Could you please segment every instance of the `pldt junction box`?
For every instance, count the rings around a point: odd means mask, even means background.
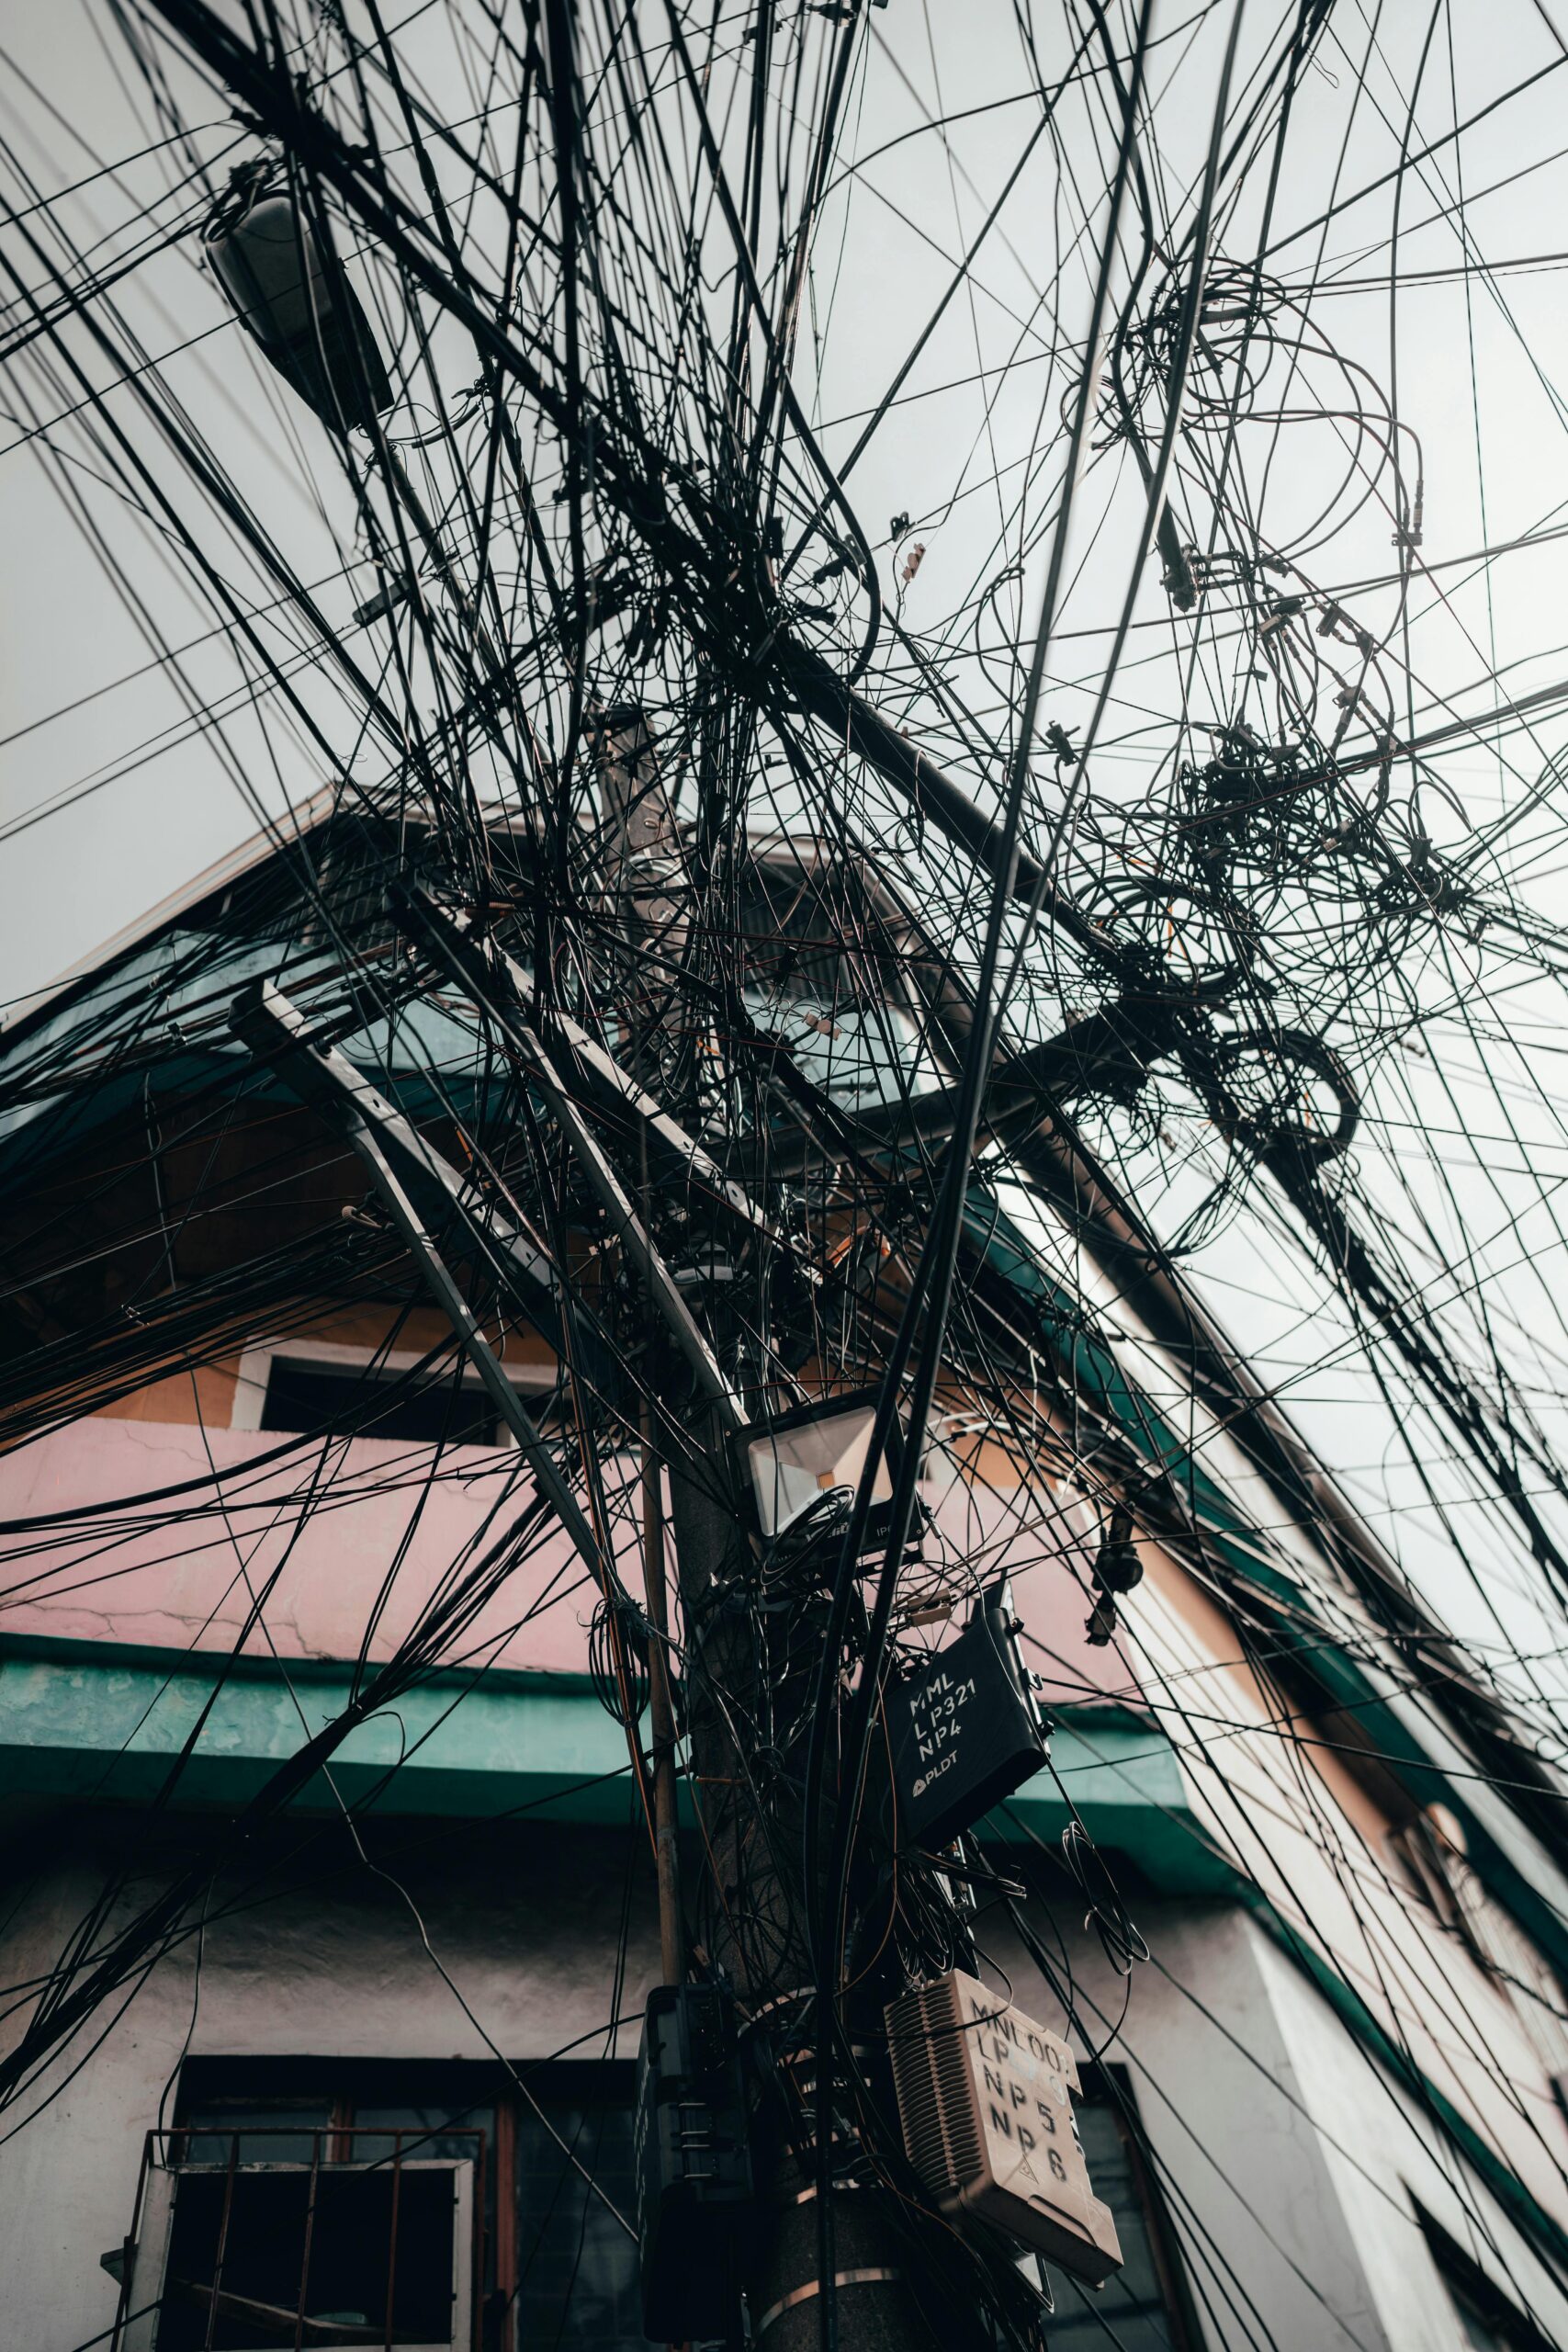
[[[666,1985],[649,1996],[638,2059],[634,2153],[643,2328],[656,2343],[682,2344],[703,2339],[739,2339],[741,2281],[755,2224],[746,2098],[738,2050],[733,2000],[717,1987]]]
[[[909,2163],[942,2210],[956,2217],[973,2214],[1093,2285],[1102,2282],[1123,2261],[1112,2215],[1092,2191],[1072,2111],[1071,2094],[1082,2088],[1071,2048],[976,1979],[956,1970],[888,2005],[886,2015],[902,2133]]]
[[[961,1634],[914,1679],[891,1687],[886,1699],[897,1806],[898,1842],[937,1847],[948,1842],[1032,1776],[1045,1758],[1049,1725],[1032,1692],[1016,1639],[1017,1623],[1005,1600],[997,1598],[978,1608]]]

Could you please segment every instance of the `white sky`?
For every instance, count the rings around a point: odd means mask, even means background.
[[[1415,111],[1416,148],[1536,73],[1545,77],[1405,177],[1398,260],[1404,282],[1396,311],[1400,417],[1421,438],[1426,542],[1411,639],[1417,728],[1493,701],[1493,663],[1510,695],[1568,676],[1568,537],[1486,566],[1453,562],[1568,516],[1568,316],[1561,286],[1568,261],[1497,275],[1491,282],[1421,275],[1553,254],[1568,214],[1567,74],[1543,12],[1521,0],[1470,0],[1436,17],[1405,0],[1382,10],[1364,93],[1352,108],[1369,15],[1340,0],[1296,104],[1268,267],[1289,284],[1387,274],[1393,187],[1300,233],[1347,188],[1393,169],[1422,50],[1436,22]],[[178,553],[92,470],[94,460],[66,412],[77,395],[46,344],[6,369],[0,435],[0,829],[66,802],[5,841],[0,863],[0,1000],[45,984],[320,776],[287,734],[237,707],[225,724],[227,758],[186,707],[106,573],[105,551],[174,644],[201,639],[184,666],[200,700],[233,696],[243,676]],[[155,206],[182,240],[147,262],[117,289],[124,317],[321,603],[338,623],[376,583],[333,578],[353,550],[352,520],[322,428],[269,377],[197,267],[190,188],[179,153],[103,7],[91,0],[14,0],[5,34],[15,72],[0,98],[0,131],[50,209],[0,237],[31,286],[44,272],[22,227],[51,243],[51,223],[99,264],[130,254]],[[824,213],[798,379],[826,446],[840,462],[1039,121],[1010,0],[872,15],[844,171]],[[1041,141],[997,228],[852,481],[852,495],[874,540],[905,509],[928,549],[903,611],[908,627],[934,633],[977,585],[1006,571],[1032,453],[1071,389],[1039,298],[1077,217],[1074,190],[1102,187],[1105,170],[1081,105],[1063,107],[1058,157]],[[1461,1280],[1513,1316],[1550,1423],[1556,1414],[1568,1261],[1551,1212],[1568,1143],[1556,1102],[1561,1009],[1555,986],[1532,983],[1500,1002],[1495,1038],[1477,1048],[1456,1020],[1438,1021],[1419,1054],[1389,1052],[1374,1074],[1362,1172],[1389,1215],[1404,1166]],[[1255,1218],[1230,1224],[1196,1269],[1320,1444],[1477,1640],[1495,1600],[1522,1639],[1536,1637],[1509,1584],[1523,1581],[1511,1533],[1483,1544],[1494,1566],[1486,1596],[1443,1566],[1407,1472],[1387,1463],[1391,1424],[1353,1361],[1341,1361],[1319,1283],[1291,1263]],[[1123,456],[1098,461],[1082,486],[1074,548],[1078,567],[1052,662],[1045,715],[1081,727],[1120,598],[1140,502]],[[1173,626],[1156,563],[1147,566],[1094,790],[1131,796],[1173,748],[1187,631]],[[1276,541],[1291,539],[1345,469],[1348,429],[1320,413],[1345,401],[1346,378],[1326,359],[1305,369],[1272,465],[1248,427],[1240,456]],[[1200,169],[1228,10],[1163,2],[1150,73],[1167,187],[1179,195]],[[1434,837],[1451,846],[1529,796],[1538,774],[1568,738],[1559,715],[1508,741],[1506,760],[1461,742],[1439,770],[1458,806],[1427,806]],[[1319,291],[1311,316],[1367,377],[1386,389],[1391,369],[1387,289]],[[1348,508],[1309,561],[1321,586],[1388,576],[1393,524],[1382,507]],[[1567,845],[1561,792],[1519,823],[1515,880],[1546,920],[1562,912]],[[122,389],[109,408],[251,601],[254,571],[209,518]],[[211,163],[252,151],[222,108],[175,82],[198,153]],[[1082,242],[1064,276],[1059,337],[1081,338],[1093,244]],[[1229,718],[1238,682],[1201,662],[1190,691],[1194,722]],[[1258,234],[1264,174],[1255,171],[1223,257],[1247,258]],[[442,12],[407,35],[410,52],[447,87]],[[1241,77],[1285,19],[1277,8],[1249,7]],[[1427,1006],[1472,993],[1481,964],[1418,982]],[[1376,633],[1387,628],[1393,588],[1359,592],[1353,616]],[[1031,554],[1016,605],[998,590],[1027,634],[1041,556]],[[1065,56],[1057,13],[1040,13],[1047,76]],[[1454,1127],[1445,1198],[1428,1150],[1434,1133]],[[78,325],[68,345],[95,381],[107,369]],[[1051,476],[1034,481],[1021,509],[1037,537]],[[342,739],[341,707],[308,678],[301,686]],[[62,477],[77,494],[100,546],[60,494]],[[984,691],[961,649],[953,654],[967,690]]]

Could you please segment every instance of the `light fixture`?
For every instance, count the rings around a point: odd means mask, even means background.
[[[870,1451],[880,1396],[876,1390],[864,1390],[808,1403],[746,1432],[742,1442],[761,1532],[765,1542],[773,1543],[818,1508],[823,1497],[838,1489],[857,1491]],[[874,1475],[866,1538],[868,1547],[886,1538],[894,1468],[902,1441],[902,1427],[897,1424]]]

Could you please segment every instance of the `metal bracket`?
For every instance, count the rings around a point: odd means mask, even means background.
[[[488,1207],[481,1226],[455,1170],[341,1053],[310,1041],[305,1018],[275,984],[265,979],[245,989],[231,1010],[231,1027],[254,1053],[335,1127],[361,1160],[429,1291],[442,1308],[491,1399],[567,1531],[604,1589],[615,1581],[613,1570],[575,1496],[436,1247],[418,1205],[421,1198],[436,1204],[462,1235],[467,1251],[483,1261],[535,1322],[548,1323],[551,1339],[562,1333],[564,1299],[552,1267],[503,1215]]]
[[[822,2292],[819,2279],[811,2279],[781,2298],[766,2310],[753,2326],[753,2336],[759,2338],[784,2313],[804,2302],[818,2298]],[[834,2290],[842,2290],[852,2286],[898,2282],[904,2274],[897,2268],[882,2266],[859,2267],[834,2273],[832,2283]]]
[[[553,1048],[570,1066],[574,1081],[596,1106],[624,1118],[629,1116],[644,1129],[660,1172],[680,1177],[759,1235],[787,1247],[744,1188],[727,1175],[705,1147],[675,1120],[591,1035],[563,1012],[552,1011],[543,1021]],[[498,944],[477,937],[468,918],[420,884],[395,879],[388,889],[389,905],[398,922],[473,995],[500,1015],[499,998],[524,1009],[532,994],[525,974]]]
[[[626,1251],[643,1277],[654,1303],[703,1394],[730,1434],[747,1428],[748,1419],[739,1395],[725,1375],[671,1272],[604,1151],[565,1087],[551,1055],[522,1011],[523,978],[515,965],[502,952],[479,944],[453,912],[423,889],[396,890],[393,909],[436,960],[491,1017],[541,1092]],[[617,1079],[623,1076],[606,1055],[603,1061]],[[675,1136],[682,1132],[665,1120]],[[699,1148],[682,1136],[689,1150]]]

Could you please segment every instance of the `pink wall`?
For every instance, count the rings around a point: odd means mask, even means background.
[[[354,1658],[400,1544],[408,1543],[368,1650],[373,1660],[389,1656],[467,1545],[494,1542],[529,1487],[514,1453],[478,1448],[451,1449],[441,1478],[426,1490],[421,1450],[365,1439],[333,1449],[321,1507],[298,1526],[298,1498],[317,1455],[309,1446],[257,1471],[249,1468],[281,1442],[274,1433],[96,1417],[81,1420],[0,1458],[0,1522],[102,1504],[105,1516],[59,1532],[0,1534],[0,1633],[222,1653],[234,1646],[254,1592],[277,1575],[248,1653],[330,1660]],[[991,1576],[1008,1567],[1029,1630],[1030,1662],[1046,1678],[1048,1700],[1133,1694],[1114,1650],[1090,1650],[1084,1638],[1087,1531],[1066,1518],[1016,1527],[1009,1498],[958,1486],[938,1506],[939,1531],[946,1546]],[[460,1655],[516,1669],[584,1671],[595,1590],[564,1535],[556,1533],[510,1578],[464,1638]],[[197,1515],[166,1525],[180,1499],[129,1510],[126,1498],[207,1476],[211,1466],[222,1473],[223,1510],[212,1504],[212,1488],[192,1490]],[[637,1528],[628,1510],[616,1529],[616,1556],[628,1587],[641,1590]]]

